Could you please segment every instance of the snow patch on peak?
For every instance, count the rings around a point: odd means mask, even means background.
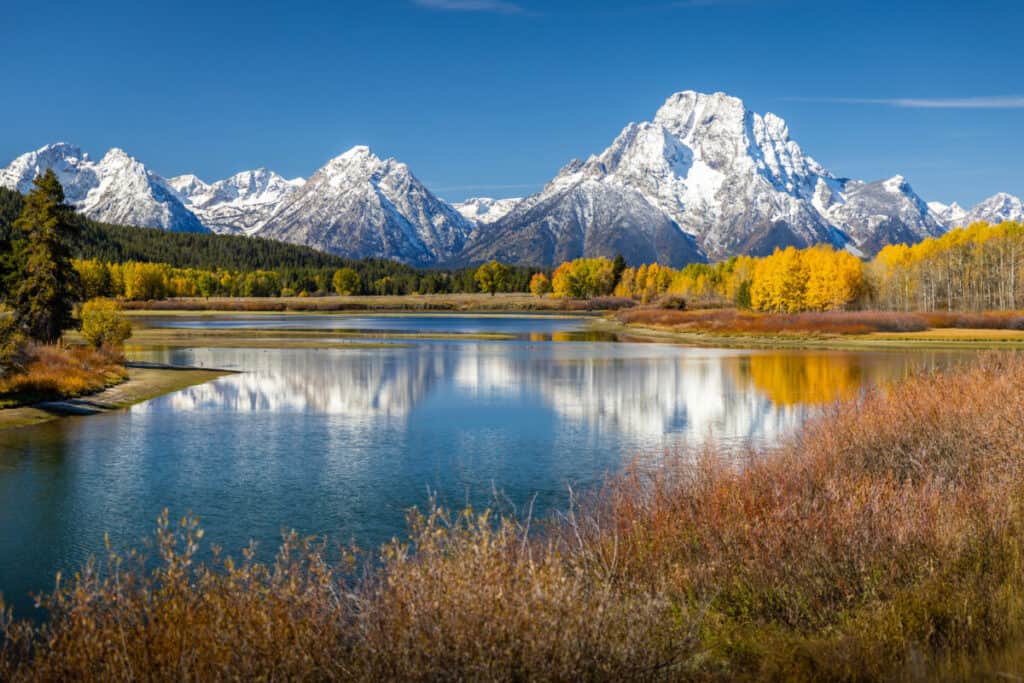
[[[471,198],[452,205],[455,209],[466,218],[477,223],[492,223],[507,215],[521,200],[521,198],[505,198],[501,199],[487,198]]]
[[[909,184],[904,176],[898,174],[887,179],[882,183],[885,190],[894,193],[904,193],[912,191]]]
[[[252,234],[261,228],[281,203],[300,189],[304,181],[300,179],[289,180],[266,168],[258,168],[237,173],[225,179],[208,184],[191,174],[176,177],[168,181],[170,185],[204,224],[219,233]]]

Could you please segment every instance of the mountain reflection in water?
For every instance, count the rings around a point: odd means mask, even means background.
[[[854,396],[862,387],[896,380],[914,371],[949,364],[956,354],[942,353],[893,354],[826,351],[749,351],[698,349],[652,344],[559,344],[438,342],[378,349],[261,351],[222,349],[171,351],[156,355],[157,360],[241,369],[245,372],[134,407],[134,411],[202,411],[312,413],[345,417],[372,429],[372,420],[404,420],[440,386],[459,395],[471,406],[475,399],[541,402],[562,420],[583,423],[593,430],[624,433],[639,438],[638,447],[701,443],[708,438],[720,443],[769,443],[795,428],[815,406]],[[457,423],[461,416],[455,405],[450,419]]]

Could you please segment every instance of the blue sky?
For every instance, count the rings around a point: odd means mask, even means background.
[[[0,20],[0,57],[5,81],[0,112],[0,163],[56,139],[77,143],[95,156],[119,145],[164,176],[193,171],[208,181],[261,165],[289,176],[305,175],[354,144],[368,144],[380,155],[398,157],[441,196],[454,200],[476,195],[509,196],[534,192],[567,161],[602,150],[629,121],[648,120],[670,93],[686,89],[724,91],[742,98],[753,111],[773,111],[787,120],[792,137],[836,174],[873,180],[902,172],[924,198],[970,204],[998,190],[1024,195],[1024,51],[1019,48],[1024,2],[873,2],[866,0],[640,0],[633,2],[506,0],[380,0],[368,2],[178,2],[171,3],[111,2],[10,3]]]

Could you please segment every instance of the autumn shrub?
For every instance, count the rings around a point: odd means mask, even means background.
[[[127,377],[122,358],[116,352],[106,349],[99,350],[83,347],[64,347],[52,345],[30,344],[24,350],[23,371],[11,373],[0,379],[0,408],[42,401],[76,397],[97,392],[122,381]]]
[[[1024,315],[1017,312],[998,312],[994,311],[981,313],[955,312],[930,312],[922,314],[929,327],[936,328],[994,329],[1024,330]]]
[[[687,310],[688,307],[686,299],[682,297],[673,295],[667,295],[662,297],[657,301],[657,305],[662,309],[682,311]]]
[[[119,303],[110,299],[97,298],[89,300],[82,305],[79,315],[81,322],[81,333],[88,343],[95,348],[107,347],[120,348],[132,333],[131,323],[123,314]]]
[[[23,331],[13,316],[5,315],[0,320],[0,379],[12,374],[23,372],[28,359],[27,349],[28,341]]]

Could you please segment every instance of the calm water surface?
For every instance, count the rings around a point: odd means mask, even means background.
[[[135,352],[139,359],[234,369],[242,372],[110,414],[60,420],[36,427],[0,433],[0,590],[22,615],[31,611],[27,593],[51,586],[53,573],[76,568],[91,554],[102,553],[104,531],[121,548],[150,533],[160,509],[200,514],[209,538],[234,552],[253,538],[270,554],[285,527],[370,547],[404,531],[404,511],[436,494],[443,503],[486,505],[498,490],[504,499],[522,507],[535,497],[539,513],[565,504],[568,486],[586,489],[636,455],[682,450],[710,440],[724,445],[771,444],[792,431],[820,404],[854,394],[866,385],[957,362],[963,355],[939,352],[766,352],[587,341],[586,320],[553,318],[414,316],[252,316],[171,318],[150,324],[181,326],[347,329],[388,332],[500,332],[515,335],[515,341],[426,340],[361,349],[187,349]]]

